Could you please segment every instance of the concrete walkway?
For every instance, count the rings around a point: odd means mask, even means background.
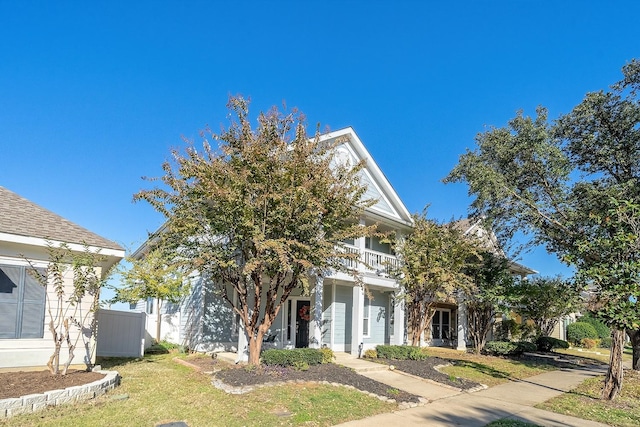
[[[379,415],[343,424],[340,426],[365,426],[369,427],[397,425],[408,426],[459,426],[480,427],[498,419],[507,418],[524,421],[543,426],[606,426],[603,424],[533,408],[533,406],[572,389],[588,378],[603,374],[604,370],[594,368],[566,369],[545,373],[522,380],[508,382],[491,388],[473,393],[457,392],[447,387],[393,372],[383,366],[344,354],[338,354],[335,362],[354,369],[359,373],[389,385],[421,396],[430,402],[423,406]]]

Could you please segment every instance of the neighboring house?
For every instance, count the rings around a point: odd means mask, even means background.
[[[44,288],[28,273],[29,265],[25,257],[37,268],[46,269],[48,264],[47,242],[57,245],[65,243],[74,251],[83,252],[85,243],[93,251],[99,250],[105,258],[100,268],[102,274],[124,257],[124,251],[119,245],[85,229],[43,208],[0,186],[0,368],[9,367],[44,366],[53,352],[54,345],[51,333],[48,328],[48,317],[46,309],[47,291],[50,297],[56,299],[52,287]],[[72,363],[82,363],[85,357],[94,357],[96,352],[90,349],[76,349],[76,357]],[[63,347],[61,358],[66,361],[66,354]],[[85,304],[84,311],[89,309],[89,301]]]
[[[471,343],[468,337],[467,313],[464,301],[460,300],[454,303],[442,303],[437,305],[436,312],[433,318],[430,330],[431,336],[428,344],[436,346],[454,346],[459,350],[464,350]],[[481,219],[476,220],[464,219],[458,221],[453,225],[466,236],[472,236],[478,239],[486,249],[498,255],[505,256],[494,234],[483,227]],[[525,278],[538,272],[514,261],[509,261],[509,269],[512,276]],[[497,320],[502,321],[502,317]]]
[[[398,263],[389,243],[383,243],[377,238],[362,238],[347,243],[348,250],[359,254],[363,264],[348,266],[359,269],[368,293],[349,274],[335,272],[320,280],[313,279],[310,295],[302,295],[299,290],[287,300],[274,322],[264,347],[317,347],[326,346],[336,351],[356,353],[363,349],[372,348],[380,344],[402,344],[404,340],[404,307],[401,302],[395,303],[395,296],[400,290],[398,283],[389,274],[390,267]],[[163,304],[162,338],[201,351],[244,350],[246,346],[244,330],[225,302],[215,296],[201,277],[192,279],[192,292],[181,305]],[[377,200],[376,204],[366,210],[360,221],[363,225],[376,223],[382,231],[403,235],[411,231],[412,219],[405,206],[352,128],[348,128],[322,135],[322,140],[338,140],[337,157],[354,165],[364,158],[367,163],[360,177],[368,189],[364,197]],[[152,314],[157,307],[156,301],[141,301],[135,309]],[[155,316],[148,316],[148,335],[155,336]],[[146,243],[132,255],[141,258],[148,247]]]

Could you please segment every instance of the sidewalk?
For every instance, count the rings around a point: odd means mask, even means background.
[[[457,392],[449,388],[399,374],[373,363],[345,354],[340,354],[335,362],[352,368],[366,376],[375,375],[377,380],[389,385],[427,398],[431,402],[423,406],[379,415],[343,424],[340,426],[365,426],[369,427],[394,425],[411,426],[449,426],[456,425],[474,427],[481,427],[493,421],[503,418],[510,418],[544,426],[574,426],[579,427],[605,426],[605,424],[594,422],[533,408],[533,406],[572,389],[588,378],[602,374],[604,371],[597,369],[563,369],[538,375],[522,380],[509,382],[484,390],[473,393]]]

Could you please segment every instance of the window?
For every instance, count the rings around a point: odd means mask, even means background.
[[[450,310],[444,309],[437,309],[432,319],[432,325],[431,330],[433,339],[439,339],[446,340],[451,339],[450,318]]]
[[[28,272],[26,267],[18,266],[0,265],[0,339],[33,338],[42,338],[44,333],[45,295],[45,288],[34,278]],[[40,274],[46,270],[39,270]]]
[[[154,298],[148,297],[146,301],[146,306],[145,310],[147,314],[154,314],[154,310],[155,306],[154,302],[155,300]]]
[[[393,254],[393,251],[391,247],[390,243],[382,243],[379,237],[373,236],[375,237],[365,237],[365,249],[373,250],[374,251],[387,254]]]
[[[370,312],[371,306],[369,297],[365,295],[364,299],[363,322],[363,336],[365,337],[369,337],[370,333]]]

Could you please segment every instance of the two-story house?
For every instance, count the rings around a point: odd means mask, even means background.
[[[299,291],[293,293],[284,304],[265,339],[265,347],[317,347],[326,346],[334,350],[354,353],[381,344],[401,344],[404,340],[404,306],[394,298],[400,290],[397,281],[389,275],[390,267],[398,262],[389,245],[374,237],[345,242],[347,250],[357,253],[362,262],[347,266],[359,270],[364,287],[357,283],[352,275],[335,271],[320,279],[313,277],[309,295],[304,295]],[[191,294],[179,305],[164,304],[161,336],[169,341],[185,345],[192,349],[203,351],[222,350],[242,351],[246,348],[245,335],[242,327],[226,303],[216,296],[202,277],[193,278]],[[323,140],[337,140],[336,156],[342,161],[355,163],[365,159],[366,166],[361,172],[361,180],[367,187],[365,198],[377,200],[375,204],[366,210],[360,221],[363,225],[376,223],[381,231],[402,235],[411,231],[412,218],[404,204],[352,128],[346,128],[322,135]],[[159,305],[153,301],[142,301],[135,308],[153,314]],[[147,328],[150,336],[154,336],[156,316],[149,316]],[[133,257],[143,256],[149,241],[134,252]]]

